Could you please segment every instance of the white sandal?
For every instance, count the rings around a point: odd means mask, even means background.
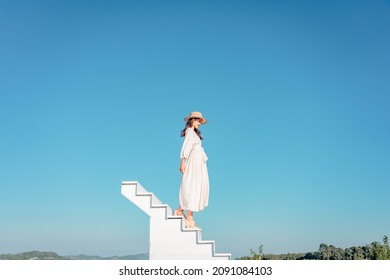
[[[174,216],[181,216],[185,217],[184,212],[184,210],[180,209],[181,210],[177,209],[174,211]]]
[[[185,220],[185,227],[188,229],[200,229],[198,230],[202,229],[200,228],[196,225],[194,220],[193,217],[190,221],[188,218],[188,216]]]

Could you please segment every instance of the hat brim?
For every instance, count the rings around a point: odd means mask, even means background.
[[[201,124],[206,124],[207,123],[207,119],[203,118],[199,118],[198,116],[199,119],[201,119]],[[190,117],[187,117],[183,119],[185,120],[183,121],[188,122],[189,121]],[[197,118],[198,117],[191,117],[192,118]]]

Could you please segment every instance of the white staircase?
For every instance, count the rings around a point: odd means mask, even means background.
[[[215,253],[215,241],[203,241],[201,235],[201,229],[186,229],[184,225],[184,219],[179,216],[173,216],[173,211],[168,205],[164,204],[152,193],[148,192],[136,181],[126,181],[122,183],[121,193],[136,205],[150,217],[150,239],[149,258],[152,260],[206,260],[210,259],[221,260],[229,260],[232,254],[219,254]]]

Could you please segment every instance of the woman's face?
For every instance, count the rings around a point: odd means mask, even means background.
[[[198,128],[201,124],[201,123],[200,119],[194,119],[193,122],[193,127],[197,129],[198,129]]]

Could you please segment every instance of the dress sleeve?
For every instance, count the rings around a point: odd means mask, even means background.
[[[184,141],[182,147],[181,151],[180,156],[181,159],[186,158],[188,158],[190,154],[194,144],[196,141],[196,134],[191,129],[187,129],[186,132]]]

